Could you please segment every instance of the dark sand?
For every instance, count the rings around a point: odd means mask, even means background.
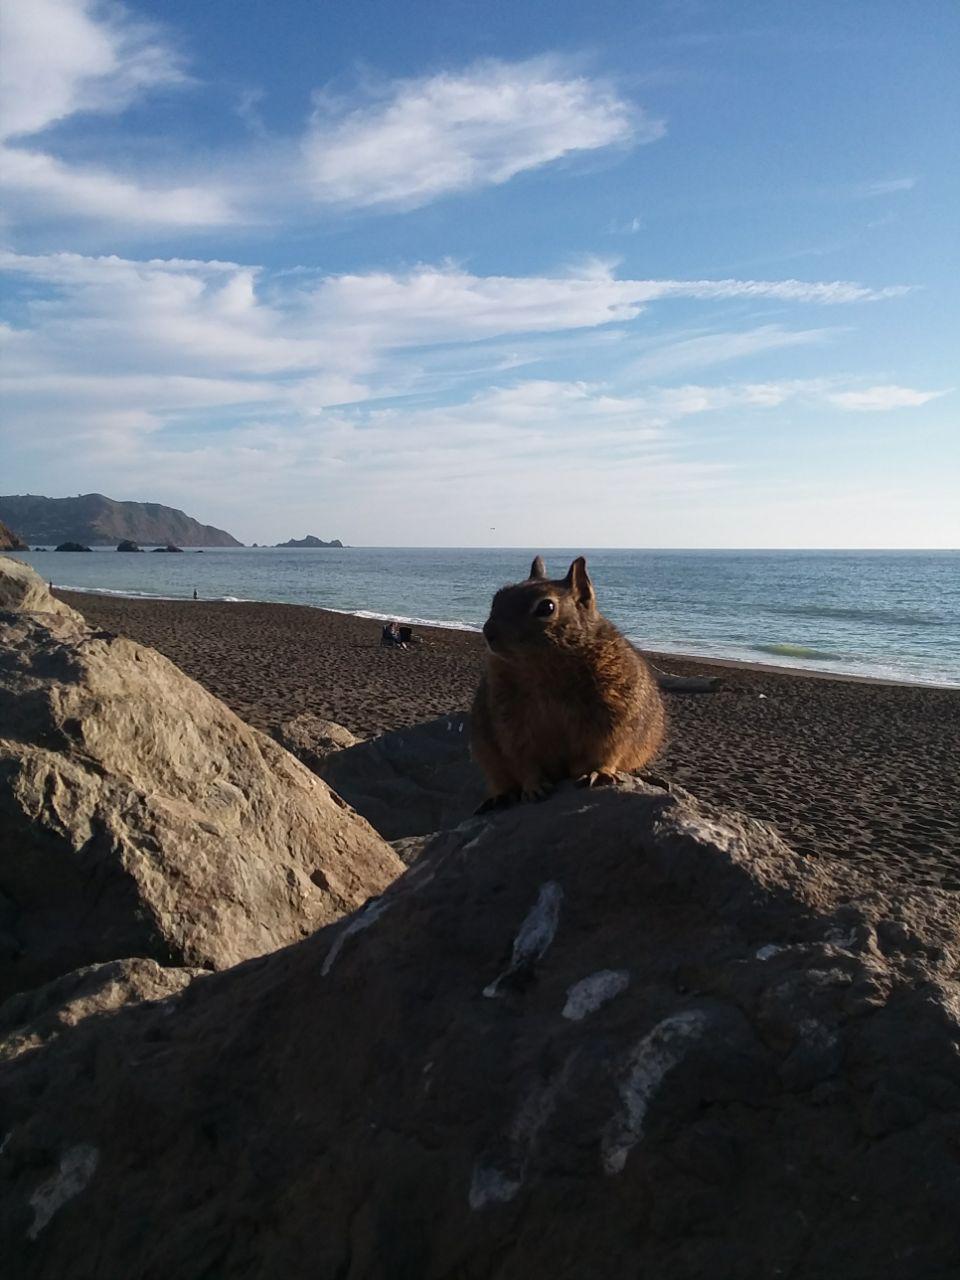
[[[669,741],[653,770],[706,800],[739,809],[775,825],[794,847],[807,855],[841,859],[885,881],[916,889],[960,889],[960,691],[792,674],[771,669],[662,656],[657,665],[676,673],[721,675],[721,689],[713,694],[666,694],[671,727]],[[469,706],[481,664],[481,641],[475,633],[420,628],[423,644],[404,652],[379,648],[380,623],[301,606],[246,603],[162,602],[56,592],[98,628],[125,635],[159,649],[251,723],[267,731],[296,714],[310,711],[368,736]]]

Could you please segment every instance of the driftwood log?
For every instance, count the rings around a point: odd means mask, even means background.
[[[652,667],[659,687],[665,691],[694,692],[714,692],[720,684],[719,677],[690,677],[671,674]]]

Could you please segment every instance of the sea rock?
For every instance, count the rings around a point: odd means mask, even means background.
[[[356,913],[286,950],[195,981],[162,1000],[97,1011],[0,1067],[0,1236],[9,1273],[44,1280],[69,1276],[214,1277],[514,1280],[625,1276],[896,1280],[957,1274],[960,1252],[954,1213],[960,1191],[960,1029],[955,981],[956,936],[948,947],[884,950],[876,925],[897,915],[908,940],[926,918],[797,856],[760,823],[705,812],[687,797],[634,782],[592,794],[567,785],[543,804],[518,807],[438,835],[416,866]]]
[[[88,630],[79,615],[49,596],[37,574],[22,564],[0,556],[0,796],[0,999],[78,967],[135,955],[170,965],[219,969],[285,945],[351,910],[385,887],[403,867],[390,848],[327,786],[267,736],[251,728],[160,654],[123,638]]]
[[[310,713],[304,713],[282,723],[273,733],[281,745],[314,772],[318,772],[323,763],[330,755],[354,746],[363,741],[344,726]]]
[[[182,553],[182,548],[173,544],[167,544],[169,545],[152,548],[155,553]]]
[[[55,550],[59,552],[91,552],[93,549],[78,542],[70,541],[66,541],[56,546]]]
[[[320,764],[317,772],[389,841],[432,833],[456,824],[470,816],[485,796],[483,778],[469,754],[469,716],[464,713],[453,713],[435,720],[391,732],[327,757]]]
[[[116,549],[119,552],[129,552],[139,553],[143,550],[136,542],[128,540],[122,540],[118,545]]]
[[[320,548],[326,548],[343,549],[343,542],[339,539],[334,539],[330,541],[325,541],[313,535],[307,535],[302,539],[291,539],[281,543],[275,544],[277,548],[299,548],[303,549]]]

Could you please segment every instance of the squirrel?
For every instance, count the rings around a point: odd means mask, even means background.
[[[515,801],[541,799],[560,781],[573,777],[588,787],[616,782],[616,771],[638,771],[655,756],[664,738],[666,718],[662,697],[650,668],[625,637],[597,608],[595,592],[583,556],[574,560],[564,580],[548,580],[542,557],[535,557],[527,580],[501,588],[494,596],[490,615],[482,630],[487,645],[486,664],[471,711],[471,749],[486,779],[488,796],[478,813]]]

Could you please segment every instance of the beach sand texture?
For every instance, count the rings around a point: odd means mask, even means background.
[[[714,694],[667,694],[670,734],[654,771],[707,801],[738,809],[774,825],[797,850],[809,856],[842,859],[873,876],[909,890],[960,890],[960,690],[825,678],[664,655],[657,664],[677,674],[720,674],[722,687]],[[57,591],[98,629],[125,634],[164,653],[249,722],[267,731],[301,712],[313,712],[367,736],[469,707],[482,662],[482,642],[477,633],[421,628],[422,645],[403,652],[381,649],[378,622],[296,605],[243,603],[150,601]]]

